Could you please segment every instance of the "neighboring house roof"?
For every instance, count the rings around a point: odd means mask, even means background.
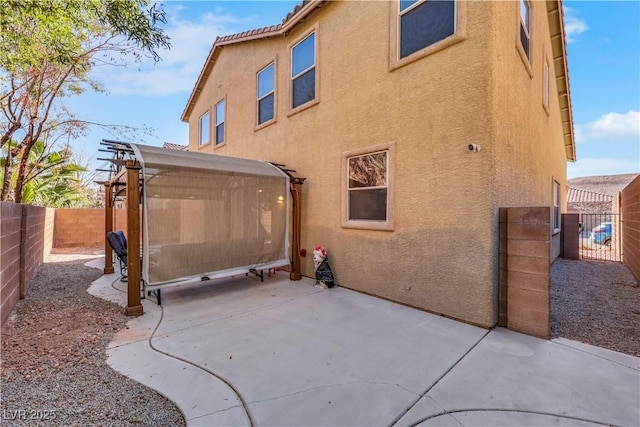
[[[188,151],[188,146],[186,145],[177,144],[166,142],[165,141],[162,148],[166,149],[182,151]]]
[[[567,193],[567,203],[573,204],[578,203],[584,203],[605,202],[609,203],[613,201],[614,196],[587,190],[583,189],[576,188],[569,186]]]
[[[566,159],[576,161],[576,155],[568,72],[566,48],[566,36],[564,26],[562,7],[562,0],[548,0],[546,4],[550,31],[552,50],[560,110],[563,130]],[[285,18],[281,24],[261,28],[222,37],[217,37],[207,58],[183,112],[181,120],[187,122],[193,108],[222,49],[226,45],[287,34],[294,26],[300,22],[314,10],[324,4],[326,0],[305,0],[293,9]]]

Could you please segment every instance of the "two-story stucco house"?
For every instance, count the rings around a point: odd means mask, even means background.
[[[338,285],[486,327],[494,326],[498,318],[498,293],[499,207],[548,206],[553,213],[554,258],[559,250],[560,212],[565,210],[566,162],[575,159],[562,13],[560,1],[326,1],[310,0],[298,5],[281,24],[216,39],[182,115],[182,120],[189,123],[189,150],[286,164],[307,179],[303,187],[301,247],[310,253],[314,246],[325,245]],[[309,255],[302,259],[302,275],[314,277],[313,261]]]

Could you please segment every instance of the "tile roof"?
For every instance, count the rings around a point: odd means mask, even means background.
[[[578,188],[570,187],[569,185],[567,193],[567,203],[582,203],[605,202],[612,202],[614,197],[614,196]]]
[[[162,148],[167,149],[181,151],[188,151],[188,145],[184,145],[166,142],[164,142]]]

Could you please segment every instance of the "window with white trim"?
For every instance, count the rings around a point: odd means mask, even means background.
[[[260,125],[273,120],[275,116],[275,62],[272,62],[260,71],[257,73],[257,124]]]
[[[398,59],[404,58],[427,47],[447,38],[456,32],[456,2],[452,0],[399,0],[398,45]]]
[[[347,217],[348,221],[387,221],[388,193],[388,176],[387,169],[389,152],[387,150],[378,152],[350,157],[347,159],[348,177],[348,212]]]
[[[560,184],[554,180],[553,185],[553,222],[554,230],[560,229]]]
[[[316,87],[316,57],[315,32],[312,32],[301,41],[291,48],[291,108],[294,109],[307,103],[315,99],[316,95],[315,91]]]
[[[550,68],[548,59],[545,56],[544,60],[543,77],[543,105],[547,110],[549,109],[550,91]]]
[[[525,54],[528,59],[530,59],[531,28],[531,6],[528,0],[520,0],[520,42]]]
[[[210,137],[210,114],[211,113],[207,112],[199,118],[199,145],[204,145],[209,143]]]
[[[215,145],[219,145],[224,143],[225,137],[225,99],[215,105]]]

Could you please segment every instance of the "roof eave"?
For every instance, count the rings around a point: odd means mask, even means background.
[[[568,161],[576,162],[576,157],[575,138],[573,124],[571,100],[569,79],[566,48],[566,36],[564,26],[562,7],[562,0],[548,0],[546,1],[550,32],[553,60],[555,72],[555,76],[562,124],[566,157]]]
[[[227,45],[245,42],[277,36],[285,35],[296,25],[301,22],[316,8],[327,0],[312,0],[304,4],[287,19],[281,24],[263,28],[264,29],[251,30],[231,36],[217,37],[207,58],[189,98],[181,117],[181,121],[188,122],[191,112],[218,57],[222,48]]]

